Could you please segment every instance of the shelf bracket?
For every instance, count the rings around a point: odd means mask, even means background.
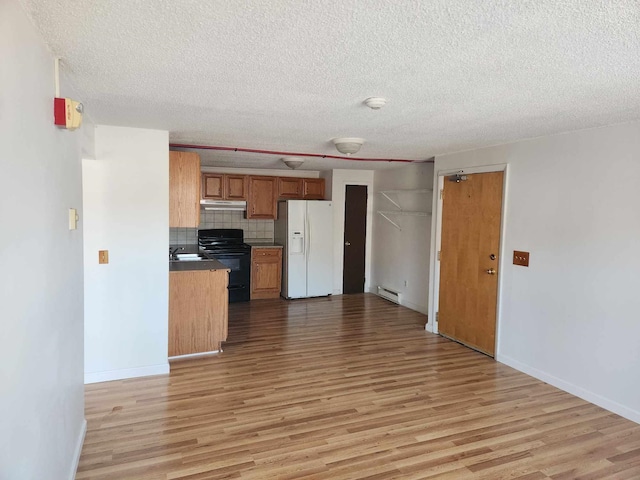
[[[378,213],[396,228],[400,231],[403,229],[395,222],[388,217],[385,213],[378,211]]]
[[[402,210],[402,208],[399,203],[391,198],[387,192],[383,191],[379,192],[395,206],[399,209]]]

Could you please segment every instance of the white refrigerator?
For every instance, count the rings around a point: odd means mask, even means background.
[[[275,222],[274,235],[276,242],[281,243],[284,247],[283,255],[282,296],[289,299],[332,295],[333,287],[333,212],[331,201],[306,200],[289,200],[278,202],[278,218]]]

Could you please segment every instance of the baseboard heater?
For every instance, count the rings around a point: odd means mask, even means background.
[[[377,294],[381,297],[394,303],[400,304],[401,293],[383,286],[377,286]]]

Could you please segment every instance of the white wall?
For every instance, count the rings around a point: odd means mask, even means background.
[[[216,167],[204,166],[200,168],[203,172],[220,173],[227,173],[232,174],[234,173],[246,175],[260,175],[271,176],[294,177],[317,178],[321,175],[319,171],[309,170],[275,169],[244,168],[232,167]]]
[[[82,219],[78,230],[70,231],[68,227],[68,208],[82,209],[80,152],[78,139],[82,133],[58,130],[53,123],[54,72],[53,58],[17,1],[1,1],[0,6],[0,129],[0,144],[2,148],[0,182],[0,322],[3,340],[0,354],[0,479],[71,479],[75,471],[84,433],[83,345]],[[62,94],[69,94],[63,82]]]
[[[389,195],[407,211],[431,212],[433,195],[433,163],[420,163],[382,171],[376,171],[374,175],[374,187],[373,206],[374,210],[373,223],[372,276],[371,291],[376,293],[378,284],[402,293],[401,304],[425,314],[428,310],[431,221],[431,216],[420,217],[414,216],[390,216],[390,218],[402,228],[401,232],[376,211],[395,211],[399,209],[378,192],[385,190],[406,190],[427,189],[428,193],[403,192]]]
[[[98,125],[95,131],[95,160],[83,159],[83,187],[85,218],[84,243],[85,295],[85,382],[89,383],[138,376],[168,373],[168,252],[169,238],[168,215],[168,132],[161,131]],[[109,264],[98,265],[98,250],[109,250]]]
[[[331,177],[331,198],[333,202],[334,218],[334,279],[333,294],[342,294],[343,288],[344,235],[345,197],[346,185],[366,185],[368,188],[365,267],[365,291],[370,291],[371,281],[372,224],[373,197],[373,171],[363,170],[352,170],[334,169]],[[323,178],[329,178],[323,172]]]
[[[436,159],[436,170],[508,163],[507,179],[505,233],[503,239],[497,359],[633,420],[640,423],[640,327],[639,314],[640,256],[638,250],[640,235],[640,122],[569,133],[440,157]],[[510,261],[513,250],[531,251],[530,268],[513,266]]]

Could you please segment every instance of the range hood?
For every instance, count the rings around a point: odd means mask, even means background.
[[[216,200],[212,200],[202,199],[200,202],[201,208],[205,210],[216,210],[239,211],[246,211],[246,201],[236,201]]]

